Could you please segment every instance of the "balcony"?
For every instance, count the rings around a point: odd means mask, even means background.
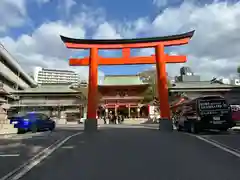
[[[0,83],[0,94],[6,94],[7,96],[8,93],[4,87],[4,85],[1,81]]]

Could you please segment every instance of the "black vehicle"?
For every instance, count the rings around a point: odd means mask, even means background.
[[[224,97],[220,96],[202,96],[204,97],[199,97],[192,100],[189,100],[177,106],[174,115],[174,122],[176,126],[179,131],[183,130],[187,130],[189,132],[193,133],[197,133],[203,130],[210,129],[214,129],[222,131],[226,131],[230,128],[231,128],[236,125],[232,119],[231,108]]]

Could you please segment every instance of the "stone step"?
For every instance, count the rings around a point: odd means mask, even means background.
[[[18,131],[18,129],[13,127],[15,126],[12,124],[0,124],[0,135],[11,134],[16,134]]]

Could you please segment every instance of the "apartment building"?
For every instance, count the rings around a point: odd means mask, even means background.
[[[34,80],[39,84],[68,84],[77,83],[80,81],[80,77],[76,72],[68,70],[52,69],[39,67],[35,67],[33,74]]]

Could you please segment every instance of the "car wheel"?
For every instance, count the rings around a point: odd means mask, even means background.
[[[37,124],[36,126],[35,124],[31,126],[31,131],[32,133],[36,133],[38,131]]]
[[[23,129],[19,128],[18,130],[18,134],[24,134],[26,131]]]
[[[56,128],[52,127],[48,129],[51,131],[55,131],[53,130]]]
[[[194,134],[198,134],[199,133],[199,129],[198,128],[194,122],[191,122],[190,125],[190,132]]]
[[[183,131],[183,127],[178,123],[176,125],[177,131]]]
[[[222,132],[227,132],[228,130],[228,128],[222,128],[218,130]]]
[[[49,129],[50,131],[54,131],[56,126],[55,124],[52,124],[50,128]]]
[[[184,131],[191,133],[191,127],[190,129],[191,125],[189,124],[192,124],[188,121],[184,121],[183,127]]]

